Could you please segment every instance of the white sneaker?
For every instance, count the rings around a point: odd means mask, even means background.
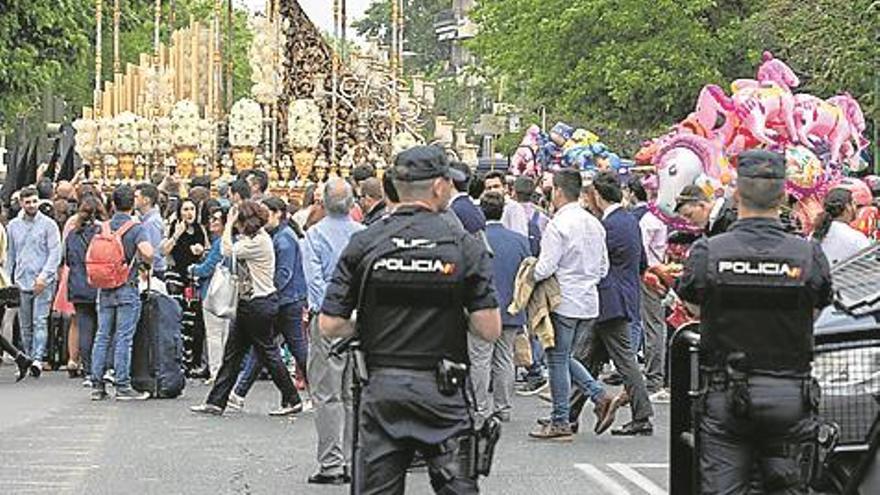
[[[240,411],[244,409],[245,403],[245,399],[239,396],[233,392],[231,392],[227,402],[227,409],[235,411]]]
[[[670,403],[671,397],[669,390],[664,388],[657,391],[649,396],[649,400],[653,403],[658,404],[666,404]]]

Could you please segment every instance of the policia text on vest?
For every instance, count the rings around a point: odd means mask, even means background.
[[[361,442],[353,484],[357,494],[402,493],[406,472],[416,449],[426,458],[433,489],[453,493],[477,493],[477,473],[487,473],[493,444],[486,436],[497,438],[498,431],[481,430],[483,435],[476,435],[468,406],[468,396],[463,388],[468,363],[466,314],[498,308],[492,282],[491,260],[482,243],[436,212],[417,206],[402,206],[388,217],[353,236],[341,259],[324,301],[322,317],[349,318],[354,309],[358,309],[357,335],[364,353],[370,381],[363,390],[358,428]]]

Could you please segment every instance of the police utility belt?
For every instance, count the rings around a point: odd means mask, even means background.
[[[808,373],[789,373],[767,372],[743,369],[742,364],[746,357],[744,353],[737,352],[728,355],[726,366],[711,366],[703,367],[701,371],[701,390],[703,394],[710,392],[726,392],[728,396],[728,403],[736,417],[748,419],[752,405],[749,387],[750,378],[758,376],[801,382],[802,397],[808,410],[815,412],[818,408],[821,395],[821,390],[817,381]]]

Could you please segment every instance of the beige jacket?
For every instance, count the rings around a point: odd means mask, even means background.
[[[559,284],[554,276],[540,282],[536,283],[534,279],[534,269],[538,258],[530,257],[522,261],[516,276],[512,302],[508,308],[508,313],[515,314],[525,309],[527,316],[527,326],[529,334],[536,335],[544,348],[549,348],[555,346],[554,330],[549,314],[558,307],[561,301],[561,292]]]

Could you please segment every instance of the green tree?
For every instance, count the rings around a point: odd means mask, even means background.
[[[750,10],[746,2],[714,2],[710,0],[658,0],[649,3],[641,0],[487,0],[479,3],[475,15],[481,31],[470,46],[491,70],[508,77],[520,98],[545,104],[552,113],[574,115],[586,120],[635,128],[649,129],[683,116],[691,109],[699,88],[708,82],[720,83],[733,74],[739,74],[758,54],[726,50],[726,46],[736,45],[743,36],[737,28]],[[737,3],[737,9],[728,8],[722,16],[716,10],[725,8],[725,3]]]
[[[876,30],[879,5],[871,0],[657,0],[648,3],[642,0],[482,0],[473,14],[481,30],[469,46],[482,59],[482,69],[489,79],[504,76],[510,83],[507,93],[525,108],[545,105],[550,115],[636,141],[685,117],[691,111],[700,87],[711,82],[727,87],[734,78],[753,77],[763,51],[768,49],[790,64],[803,80],[802,90],[824,97],[847,90],[859,99],[866,114],[877,113],[874,91],[877,66]]]
[[[444,53],[437,40],[433,26],[436,15],[442,11],[450,9],[451,5],[450,0],[405,0],[403,9],[404,21],[404,45],[405,51],[411,54],[404,62],[406,68],[426,73],[436,69],[444,59]],[[392,37],[391,22],[391,2],[387,0],[377,0],[369,7],[363,18],[352,24],[360,36],[375,37],[380,37],[383,43],[390,46]]]
[[[15,120],[38,109],[41,102],[40,97],[46,89],[57,84],[62,75],[88,50],[89,36],[81,27],[89,23],[89,13],[81,0],[9,0],[0,5],[0,128],[8,128],[14,125]]]

